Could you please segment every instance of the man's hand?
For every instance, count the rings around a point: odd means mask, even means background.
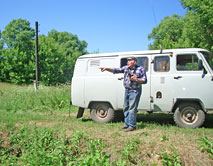
[[[138,78],[134,75],[133,75],[130,77],[130,81],[134,81],[140,84],[143,84],[143,80],[140,78]]]
[[[134,75],[133,75],[131,76],[130,77],[130,81],[136,81],[137,79],[138,78]]]
[[[102,67],[98,69],[102,70],[100,71],[103,72],[107,69],[106,68]]]
[[[109,68],[101,67],[99,68],[102,72],[107,71],[108,71],[113,73],[114,71],[114,69],[113,68]]]

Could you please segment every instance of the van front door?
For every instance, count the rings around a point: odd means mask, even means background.
[[[176,95],[175,97],[179,99],[185,99],[196,100],[201,101],[205,108],[210,109],[208,108],[212,108],[212,106],[213,82],[211,80],[211,74],[207,68],[207,66],[204,66],[206,72],[205,72],[201,69],[199,69],[198,64],[199,59],[202,59],[198,52],[188,52],[184,53],[179,53],[175,55],[176,57],[176,70],[174,78],[177,78],[175,79],[176,91]]]

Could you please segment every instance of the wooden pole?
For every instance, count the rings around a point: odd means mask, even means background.
[[[36,79],[34,83],[35,89],[36,90],[38,90],[39,74],[39,66],[38,51],[38,23],[36,20],[35,25],[35,55],[36,69]]]

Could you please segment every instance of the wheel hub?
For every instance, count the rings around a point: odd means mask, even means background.
[[[187,108],[183,110],[181,116],[182,120],[183,120],[187,123],[193,124],[192,123],[196,122],[198,116],[197,115],[197,111],[191,108]]]
[[[188,118],[192,118],[194,116],[190,113],[189,113],[185,116]]]
[[[106,110],[102,109],[101,109],[97,111],[97,115],[101,118],[105,118],[106,117],[108,112]]]

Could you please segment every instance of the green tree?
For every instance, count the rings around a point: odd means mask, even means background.
[[[58,45],[59,46],[58,50],[61,57],[62,55],[63,59],[61,62],[58,63],[61,63],[61,74],[59,80],[59,82],[63,82],[70,81],[73,74],[74,68],[75,63],[78,57],[81,55],[88,53],[86,50],[87,45],[86,41],[80,41],[77,36],[67,32],[59,32],[55,30],[53,30],[48,33],[48,37],[49,37],[53,38]]]
[[[0,76],[2,72],[2,66],[1,68],[2,64],[3,56],[2,56],[3,42],[1,36],[1,30],[0,33]],[[0,78],[1,80],[1,76]]]
[[[62,75],[63,74],[61,70],[61,64],[63,61],[63,57],[60,55],[59,50],[59,46],[55,41],[53,38],[44,36],[45,35],[40,35],[39,38],[39,62],[40,78],[40,82],[44,83],[46,85],[54,85],[58,82],[60,75]]]
[[[3,48],[3,42],[1,36],[1,30],[0,33],[0,57],[2,55],[1,52],[1,51]]]
[[[178,48],[179,46],[179,39],[181,38],[183,31],[184,18],[181,17],[175,14],[171,17],[166,16],[161,22],[158,26],[153,28],[152,33],[151,33],[148,35],[148,39],[150,39],[154,40],[153,44],[151,44],[149,45],[149,49],[159,49],[161,44],[163,48]]]
[[[153,28],[152,32],[147,37],[154,42],[149,45],[149,49],[159,49],[161,44],[164,49],[169,48],[182,48],[182,47],[186,48],[193,47],[204,48],[209,50],[213,53],[213,0],[181,0],[183,7],[188,9],[187,14],[183,16],[174,15],[171,17],[166,16],[157,27]]]
[[[188,17],[188,22],[190,23],[191,33],[189,31],[190,31],[189,28],[185,28],[188,30],[188,32],[186,36],[191,39],[195,46],[196,47],[202,47],[207,49],[213,52],[213,1],[211,0],[180,0],[182,3],[183,7],[188,9],[187,15]],[[197,31],[194,32],[194,29],[195,30]],[[194,35],[194,40],[193,38]]]
[[[27,20],[19,19],[17,20],[13,20],[6,26],[4,31],[0,35],[0,81],[18,83],[32,83],[35,78],[35,59],[34,42],[35,44],[34,35],[34,30],[30,26],[30,24]],[[47,85],[54,85],[58,83],[64,83],[71,80],[73,72],[76,59],[81,55],[87,53],[86,48],[88,44],[84,41],[80,41],[77,36],[67,32],[60,32],[53,30],[48,33],[48,36],[42,35],[39,36],[39,63],[40,77],[39,81]]]
[[[40,70],[41,76],[40,78],[41,82],[42,82],[47,85],[54,85],[58,83],[64,83],[71,80],[71,79],[73,72],[76,59],[81,55],[87,53],[85,49],[87,47],[87,43],[84,41],[80,41],[77,36],[67,32],[59,32],[55,30],[53,30],[48,33],[48,36],[40,35],[39,38],[39,50]]]
[[[2,31],[1,37],[1,60],[0,67],[1,71],[0,80],[3,81],[17,83],[31,83],[34,77],[34,71],[33,54],[34,56],[33,48],[33,44],[34,30],[30,27],[30,23],[26,20],[20,19],[16,19],[18,20],[13,20],[6,26],[4,31]]]
[[[16,48],[20,51],[28,52],[28,50],[30,54],[33,47],[33,40],[32,40],[34,37],[34,31],[30,26],[30,25],[29,21],[25,20],[20,18],[21,19],[13,20],[5,27],[5,29],[2,33],[2,38],[4,43],[7,47],[8,48]]]

